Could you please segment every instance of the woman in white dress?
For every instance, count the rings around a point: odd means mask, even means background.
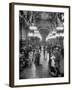
[[[49,63],[49,53],[47,51],[47,63]]]
[[[45,60],[47,60],[47,50],[45,50]]]
[[[43,46],[41,46],[40,57],[40,64],[43,64],[44,57],[44,53]]]

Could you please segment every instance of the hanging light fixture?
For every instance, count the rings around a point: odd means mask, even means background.
[[[59,30],[64,30],[64,27],[60,26],[56,27],[57,32]]]
[[[57,31],[63,31],[64,29],[64,21],[63,23],[57,15],[57,19],[58,25],[56,28]],[[61,16],[62,20],[64,19],[64,15]]]
[[[35,24],[33,22],[31,26],[29,26],[30,31],[31,30],[37,30],[37,26],[33,25]]]
[[[35,19],[34,14],[35,13],[31,12],[30,20],[30,24],[29,29],[35,31],[33,30],[37,30],[37,26],[35,24]]]

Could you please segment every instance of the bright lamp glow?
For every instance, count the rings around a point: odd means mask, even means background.
[[[63,30],[65,28],[63,27],[56,27],[56,30]]]
[[[38,31],[34,33],[30,32],[28,33],[28,37],[37,37],[41,40],[39,41],[42,41],[42,37],[40,33]]]
[[[37,27],[33,25],[28,28],[31,30],[37,30]]]
[[[57,32],[55,35],[49,35],[46,39],[47,42],[50,38],[51,39],[58,37],[64,37],[64,34],[62,33],[58,34]]]
[[[39,33],[39,31],[37,30],[35,30],[34,33]]]
[[[33,33],[28,33],[29,38],[30,37],[34,36]]]
[[[60,37],[60,36],[64,37],[64,34],[62,33],[58,34],[56,34],[56,37]]]

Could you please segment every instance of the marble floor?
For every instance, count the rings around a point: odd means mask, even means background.
[[[46,60],[44,60],[42,64],[38,65],[35,65],[35,63],[32,63],[32,65],[28,67],[24,68],[24,69],[21,73],[20,78],[23,79],[36,78],[45,78],[50,77],[49,74],[48,70],[49,72],[48,68],[49,70],[48,65],[48,61]]]
[[[50,77],[49,74],[48,70],[49,71],[48,65],[49,57],[46,58],[48,59],[44,59],[44,57],[42,61],[40,61],[40,63],[41,64],[37,65],[33,62],[32,61],[32,65],[28,67],[24,68],[24,69],[20,74],[20,78],[23,79],[36,78],[46,78]]]
[[[51,77],[49,73],[49,65],[48,64],[49,60],[49,56],[47,54],[47,58],[42,60],[42,63],[41,60],[39,65],[36,65],[33,61],[31,65],[24,68],[22,72],[20,72],[20,79],[27,79],[40,78],[47,78]],[[61,66],[60,71],[61,72],[63,73],[64,72],[63,68],[64,70],[64,60],[61,60],[60,65]]]

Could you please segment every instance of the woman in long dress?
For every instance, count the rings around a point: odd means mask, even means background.
[[[40,64],[43,64],[44,57],[44,53],[43,46],[41,46],[40,57]]]
[[[45,60],[47,60],[47,50],[45,50]]]
[[[49,53],[47,51],[47,63],[49,63]]]

